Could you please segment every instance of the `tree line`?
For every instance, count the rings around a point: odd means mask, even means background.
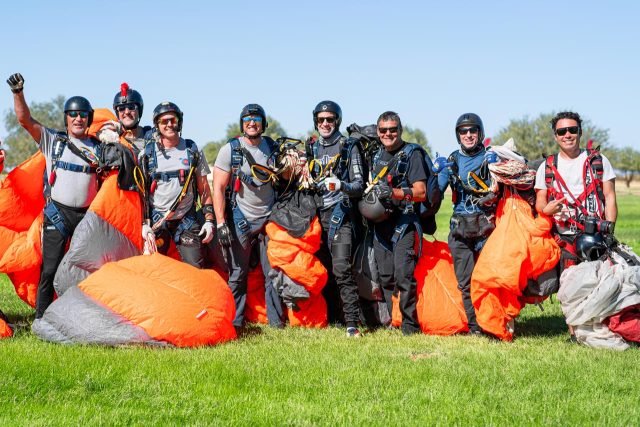
[[[501,145],[510,138],[514,138],[519,153],[532,161],[541,160],[543,156],[557,152],[557,148],[549,122],[556,112],[542,113],[536,118],[523,117],[518,119],[511,119],[508,125],[500,130],[492,139],[494,145]],[[594,145],[599,147],[618,172],[618,177],[623,180],[628,188],[633,179],[640,175],[640,152],[632,147],[616,147],[611,145],[609,139],[609,130],[598,127],[589,120],[583,120],[583,145],[590,139],[594,141]],[[37,149],[30,136],[19,124],[13,110],[7,110],[4,115],[4,123],[8,133],[2,146],[6,151],[5,165],[7,169],[17,165],[34,153]],[[64,96],[60,95],[51,100],[43,102],[31,102],[30,107],[32,116],[45,126],[60,129],[64,129],[63,114]],[[202,146],[208,162],[213,163],[221,146],[230,139],[241,134],[239,122],[227,124],[225,139],[215,141],[211,141]],[[278,120],[268,116],[269,126],[264,134],[275,139],[281,136],[296,137],[303,140],[315,134],[313,128],[304,135],[291,135],[282,126]],[[433,154],[424,130],[404,125],[403,140],[421,144],[431,156]]]

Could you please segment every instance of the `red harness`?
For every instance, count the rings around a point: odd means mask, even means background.
[[[583,165],[583,182],[587,182],[587,174],[591,174],[591,183],[584,185],[584,189],[582,193],[576,197],[570,190],[562,177],[557,170],[558,154],[546,157],[545,170],[545,181],[548,192],[548,200],[555,200],[560,199],[568,195],[564,203],[572,212],[579,211],[584,217],[591,215],[583,204],[590,194],[596,194],[595,198],[597,206],[596,213],[600,218],[604,218],[604,208],[603,175],[603,167],[602,156],[599,151],[599,147],[593,148],[592,140],[589,140],[587,147],[588,156]],[[573,227],[580,230],[584,230],[584,225],[575,218],[571,217],[567,220],[562,222],[558,222],[559,225],[567,227]],[[555,188],[554,181],[558,183],[558,189]]]

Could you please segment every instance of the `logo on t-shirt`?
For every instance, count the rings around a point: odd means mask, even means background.
[[[185,166],[189,166],[189,162],[188,158],[180,158],[180,162]]]

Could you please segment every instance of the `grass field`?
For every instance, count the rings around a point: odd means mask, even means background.
[[[33,311],[18,299],[4,277],[0,281],[1,308],[19,325],[15,338],[0,341],[0,425],[102,424],[107,425],[151,424],[230,425],[576,425],[640,425],[639,351],[635,349],[621,353],[590,349],[566,343],[566,329],[557,299],[543,303],[544,311],[528,306],[517,320],[515,342],[505,343],[477,337],[402,336],[398,331],[377,330],[358,340],[346,340],[343,329],[331,327],[321,330],[251,328],[243,339],[219,347],[197,349],[117,348],[54,345],[42,342],[28,332]],[[616,232],[620,239],[640,249],[640,196],[623,194],[619,200],[620,217]],[[450,205],[445,205],[439,218],[438,238],[445,239]]]

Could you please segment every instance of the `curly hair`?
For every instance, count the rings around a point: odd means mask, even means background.
[[[582,121],[578,113],[567,111],[557,113],[553,118],[552,118],[550,122],[552,130],[555,131],[556,127],[558,121],[562,119],[570,119],[575,120],[578,124],[579,128],[582,129]]]

